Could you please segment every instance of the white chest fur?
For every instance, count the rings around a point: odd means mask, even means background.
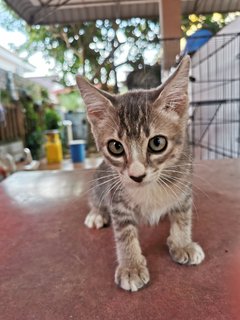
[[[178,202],[176,194],[169,192],[165,189],[161,188],[157,183],[151,183],[144,186],[135,188],[130,188],[127,190],[133,204],[138,207],[138,211],[136,211],[137,218],[144,223],[157,224],[162,217],[173,207],[177,205]]]

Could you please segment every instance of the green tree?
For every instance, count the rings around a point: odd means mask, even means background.
[[[157,21],[135,18],[137,19],[109,21],[108,20],[61,26],[43,26],[26,27],[28,37],[28,41],[19,50],[27,50],[30,54],[37,51],[46,52],[46,57],[53,57],[57,63],[57,66],[61,71],[63,82],[69,85],[70,76],[79,72],[88,77],[91,82],[97,83],[101,83],[105,90],[109,85],[113,87],[115,92],[118,92],[117,82],[117,76],[118,68],[124,64],[133,69],[144,65],[144,59],[150,50],[155,50],[156,55],[152,59],[152,63],[156,63],[160,46],[158,39],[159,30],[159,26]]]
[[[63,83],[70,84],[73,76],[78,72],[88,77],[91,82],[100,83],[106,90],[110,85],[116,93],[118,90],[117,72],[121,66],[127,65],[129,70],[143,67],[145,62],[150,60],[152,65],[158,61],[158,54],[160,50],[159,38],[159,24],[157,20],[152,20],[136,18],[125,20],[118,19],[114,21],[107,20],[92,22],[86,22],[77,24],[46,26],[28,26],[25,22],[20,19],[16,19],[16,15],[0,1],[0,25],[3,27],[8,26],[13,23],[12,31],[14,28],[14,21],[17,21],[17,31],[21,30],[26,36],[27,40],[25,44],[19,48],[14,48],[19,52],[27,52],[29,56],[37,51],[44,53],[46,59],[54,58],[56,62],[55,70],[60,76]]]
[[[114,21],[108,20],[65,25],[43,26],[29,26],[8,9],[0,1],[0,26],[21,30],[25,33],[27,40],[22,47],[18,48],[18,51],[26,51],[29,55],[41,50],[47,59],[53,58],[56,62],[55,71],[61,78],[63,83],[68,85],[73,83],[75,74],[80,73],[84,75],[92,82],[102,84],[103,89],[107,89],[112,88],[116,93],[118,90],[118,72],[123,65],[127,66],[127,70],[134,70],[142,68],[147,63],[154,64],[158,61],[160,49],[159,36],[159,24],[157,20],[135,18],[127,20],[122,20],[118,19]],[[229,21],[231,20],[232,14],[220,14],[215,13],[208,15],[191,15],[183,17],[182,24],[182,29],[184,36],[189,35],[198,29],[203,28],[207,28],[211,30],[215,33]]]

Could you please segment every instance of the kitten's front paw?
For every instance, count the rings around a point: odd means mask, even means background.
[[[185,247],[181,248],[174,245],[168,241],[169,251],[171,256],[174,261],[181,264],[196,265],[200,264],[204,259],[205,257],[204,251],[202,250],[201,246],[194,242],[192,242],[188,245]]]
[[[141,265],[131,266],[123,266],[119,265],[116,270],[115,275],[115,283],[121,287],[122,289],[134,292],[137,291],[149,282],[150,279],[149,272],[145,264],[139,264]]]
[[[84,223],[88,228],[94,228],[99,229],[103,227],[109,223],[109,220],[105,217],[94,210],[92,209],[86,217]]]

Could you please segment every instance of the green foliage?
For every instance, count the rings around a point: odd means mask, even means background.
[[[42,102],[45,103],[49,102],[49,95],[47,90],[43,88],[41,88],[41,94]]]
[[[72,91],[72,92],[64,94],[59,95],[59,97],[60,105],[64,107],[67,111],[74,111],[79,110],[83,111],[84,109],[84,104],[82,99],[79,93],[79,91]]]
[[[20,101],[24,109],[25,113],[25,144],[31,151],[32,155],[34,159],[39,159],[41,156],[41,149],[43,141],[43,127],[41,123],[41,119],[40,114],[36,111],[36,107],[34,104],[34,102],[31,97],[25,94],[22,94]]]
[[[0,100],[3,105],[7,105],[11,103],[12,100],[11,95],[8,90],[0,90]]]
[[[23,90],[20,95],[20,102],[24,111],[25,117],[25,146],[31,150],[32,155],[34,159],[40,159],[42,155],[42,146],[44,142],[44,138],[43,134],[46,126],[45,123],[45,108],[47,104],[48,99],[48,95],[46,90],[42,89],[35,85],[27,85],[27,91]]]
[[[45,112],[45,127],[48,131],[49,130],[59,129],[60,125],[59,126],[60,119],[61,121],[60,117],[57,112],[53,109],[48,108]]]
[[[26,145],[31,151],[34,160],[35,159],[40,159],[42,156],[42,150],[43,138],[43,134],[41,130],[41,128],[37,127],[36,130],[27,135]]]
[[[212,13],[214,14],[200,15],[194,15],[196,14],[187,15],[183,16],[182,21],[182,30],[184,33],[184,35],[189,36],[189,35],[197,30],[202,28],[207,29],[213,33],[214,34],[215,34],[222,28],[226,25],[226,21],[229,15],[230,14],[226,14]]]

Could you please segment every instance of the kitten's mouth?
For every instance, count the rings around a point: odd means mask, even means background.
[[[131,187],[142,188],[146,186],[147,185],[148,185],[153,181],[147,181],[149,180],[145,181],[142,181],[138,183],[139,182],[133,182],[131,181],[130,183]]]

